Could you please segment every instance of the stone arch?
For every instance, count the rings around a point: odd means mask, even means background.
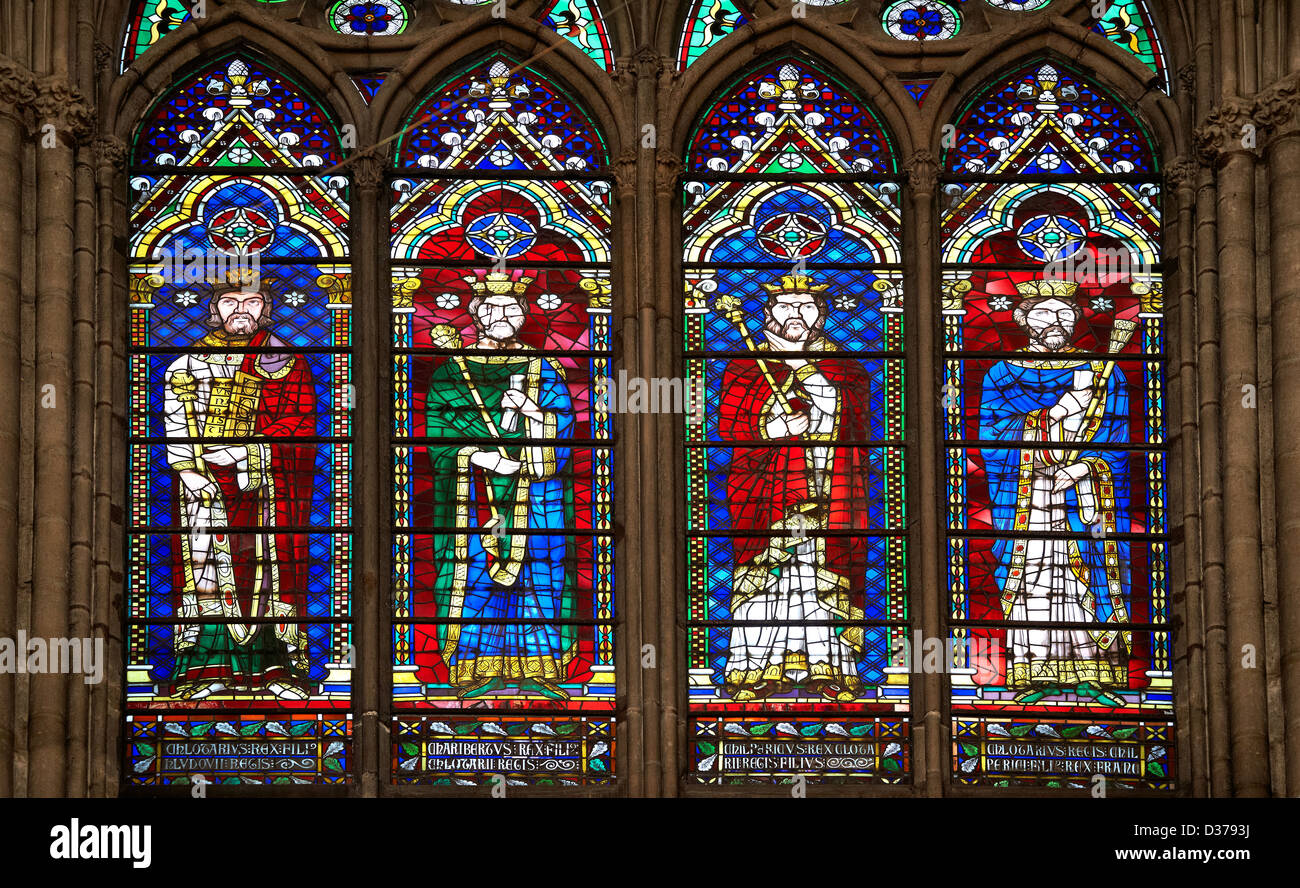
[[[372,115],[346,73],[336,62],[334,56],[310,39],[303,39],[304,28],[237,6],[219,8],[205,19],[186,22],[135,61],[124,73],[114,79],[102,103],[101,124],[103,131],[129,143],[136,127],[160,95],[166,94],[180,77],[205,61],[237,47],[265,59],[275,69],[296,82],[331,115],[339,127],[350,124],[356,127],[359,144],[364,144]]]
[[[512,11],[505,19],[469,19],[446,25],[447,32],[435,41],[425,41],[393,69],[372,103],[377,138],[392,138],[431,89],[447,77],[467,67],[466,59],[481,57],[495,51],[506,51],[522,62],[544,50],[547,54],[536,63],[539,70],[592,117],[601,133],[606,137],[610,159],[636,138],[631,122],[626,120],[617,98],[616,78],[599,69],[570,42],[534,20]]]
[[[682,74],[678,85],[663,94],[660,113],[667,136],[662,131],[660,144],[670,144],[675,156],[681,156],[696,120],[731,79],[792,47],[819,68],[838,76],[858,99],[875,111],[894,143],[900,163],[917,148],[913,134],[918,108],[896,77],[871,53],[860,51],[842,39],[845,35],[841,26],[813,18],[797,21],[773,17],[739,28],[716,46],[729,46],[729,52],[709,52]]]
[[[1134,113],[1149,128],[1161,168],[1188,150],[1187,125],[1176,101],[1158,88],[1156,75],[1129,54],[1098,35],[1058,16],[1040,21],[1013,40],[982,42],[934,82],[922,111],[922,122],[926,128],[918,133],[918,143],[937,153],[943,125],[953,121],[962,107],[1005,72],[1031,58],[1056,59],[1086,73],[1088,77]]]

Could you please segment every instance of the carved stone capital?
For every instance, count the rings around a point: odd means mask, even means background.
[[[657,78],[663,73],[664,67],[663,57],[650,46],[642,46],[635,55],[635,59],[637,70],[640,75]]]
[[[1191,94],[1195,94],[1197,69],[1195,63],[1189,63],[1178,69],[1177,73],[1179,82],[1183,90]]]
[[[660,149],[656,154],[656,178],[655,185],[657,194],[669,194],[677,185],[680,176],[685,170],[685,165],[680,157],[666,149]]]
[[[932,195],[936,189],[938,176],[938,163],[934,155],[928,149],[921,149],[914,152],[904,163],[903,168],[908,177],[908,185],[913,192],[920,195]]]
[[[97,71],[103,71],[109,67],[113,59],[114,53],[112,47],[108,44],[100,40],[96,40],[94,44],[94,55],[95,67]]]
[[[129,145],[123,140],[113,136],[97,137],[92,144],[97,167],[107,167],[120,170],[125,167],[129,151]]]
[[[1186,187],[1190,188],[1194,186],[1201,166],[1189,158],[1180,156],[1167,166],[1164,171],[1166,183],[1173,189],[1177,190]]]
[[[616,89],[623,92],[632,91],[636,82],[635,69],[636,62],[632,56],[621,56],[616,58],[613,69],[609,72],[609,76]]]
[[[613,170],[615,182],[620,190],[625,191],[635,188],[637,164],[637,150],[629,148],[622,151],[613,163]]]
[[[0,56],[0,112],[22,117],[36,97],[37,89],[36,79],[30,70],[9,58]]]
[[[1254,116],[1260,127],[1272,135],[1294,132],[1300,125],[1296,115],[1300,108],[1300,76],[1292,76],[1274,84],[1259,94],[1255,99]]]
[[[1235,153],[1253,153],[1259,127],[1253,117],[1253,102],[1233,96],[1212,111],[1195,131],[1194,136],[1198,156],[1207,166],[1217,166],[1223,158]]]
[[[355,155],[349,164],[354,181],[359,187],[369,189],[377,188],[382,181],[389,162],[389,151],[387,145],[369,147]]]
[[[85,100],[79,89],[61,78],[49,77],[38,82],[36,96],[31,105],[35,118],[34,123],[38,130],[52,123],[58,136],[67,138],[74,144],[88,144],[95,130],[95,111]]]

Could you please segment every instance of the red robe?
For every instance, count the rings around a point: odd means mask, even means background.
[[[797,505],[810,501],[808,479],[813,464],[806,447],[820,443],[805,432],[804,437],[785,436],[792,446],[734,447],[726,484],[733,531],[753,531],[755,536],[733,537],[735,565],[742,568],[767,548],[769,534],[779,521],[788,521]],[[769,440],[764,429],[775,393],[756,360],[740,359],[729,362],[721,387],[718,428],[721,439],[741,443]],[[870,377],[859,362],[845,358],[820,356],[836,347],[821,337],[810,343],[807,359],[838,390],[837,419],[831,442],[865,441],[869,436]],[[817,500],[826,530],[868,530],[867,483],[869,466],[865,447],[830,447],[830,499]],[[855,596],[862,588],[862,553],[850,537],[832,536],[826,539],[826,568],[845,576]],[[765,359],[767,373],[785,391],[792,369],[780,359]],[[797,380],[787,394],[792,410],[806,409],[812,402]]]
[[[221,489],[229,527],[302,527],[309,524],[315,469],[315,445],[296,445],[287,442],[296,437],[316,434],[316,397],[308,361],[301,355],[258,352],[244,354],[239,369],[260,381],[260,392],[248,449],[263,445],[270,455],[269,465],[262,468],[270,483],[247,490],[240,488],[237,465],[206,465],[208,474]],[[294,615],[305,616],[309,555],[308,534],[300,532],[274,533],[278,586],[277,599],[292,606]],[[230,546],[240,615],[266,616],[266,603],[255,613],[251,612],[257,567],[257,533],[230,533]],[[214,652],[215,661],[198,656],[179,683],[221,680],[236,686],[292,679],[288,666],[263,664],[255,681]],[[195,344],[195,349],[219,355],[222,345],[244,345],[243,338],[212,334]],[[276,347],[283,344],[263,329],[246,342],[249,347]],[[284,631],[283,625],[262,624],[256,634]],[[175,589],[184,589],[184,570],[178,565]],[[304,638],[299,638],[298,667],[304,666]],[[264,554],[263,572],[271,569],[268,552]],[[181,551],[180,536],[174,538],[175,551]],[[238,440],[226,440],[225,444],[236,445]],[[177,503],[181,494],[178,481]]]

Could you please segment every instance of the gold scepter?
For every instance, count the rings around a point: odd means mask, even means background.
[[[462,355],[451,355],[451,359],[458,369],[470,393],[491,436],[499,440],[501,437],[482,397],[469,372]],[[449,350],[463,348],[463,340],[458,331],[450,325],[438,324],[431,328],[431,341],[434,347]],[[503,445],[498,444],[497,449],[501,457],[509,459]]]
[[[455,353],[451,359],[458,369],[490,435],[500,441],[501,437],[482,397],[469,372],[463,356]],[[463,347],[463,340],[458,331],[450,325],[438,324],[432,327],[430,332],[432,344],[438,349],[459,349]],[[504,529],[503,521],[505,516],[505,511],[499,509],[488,487],[488,502],[491,518],[486,526],[492,527],[493,538],[503,535],[498,532]],[[515,486],[516,496],[516,511],[527,501],[521,498],[524,493],[519,483]],[[496,449],[502,459],[511,459],[502,444],[498,443]],[[511,542],[512,551],[515,544],[513,536]]]
[[[744,322],[741,301],[733,295],[721,295],[715,302],[715,306],[736,328],[749,351],[757,353],[758,349],[752,339],[748,328]],[[783,413],[792,414],[789,402],[784,393],[778,386],[766,362],[761,358],[757,358],[756,362],[766,381],[770,386]]]
[[[169,381],[172,389],[182,407],[185,416],[187,433],[193,440],[201,437],[194,409],[194,403],[197,399],[197,381],[191,372],[185,369],[179,369],[172,374]],[[194,441],[193,448],[196,470],[201,472],[210,483],[213,479],[203,459],[201,442]],[[206,507],[211,505],[211,496],[205,491],[200,491],[200,503]]]
[[[1094,419],[1103,411],[1106,399],[1107,381],[1118,363],[1115,358],[1106,362],[1093,381],[1093,393],[1083,419],[1083,423],[1075,437],[1082,438],[1090,421]],[[1133,320],[1116,319],[1112,328],[1108,345],[1108,354],[1117,355],[1126,347],[1138,326]],[[1072,462],[1078,459],[1080,450],[1076,449],[1067,455],[1066,462]]]

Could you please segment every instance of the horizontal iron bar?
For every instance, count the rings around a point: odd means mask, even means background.
[[[950,539],[1006,539],[1081,540],[1096,539],[1085,533],[1049,531],[949,530],[945,532]],[[1128,541],[1161,543],[1169,540],[1168,534],[1137,533],[1127,532],[1106,533],[1104,538]]]

